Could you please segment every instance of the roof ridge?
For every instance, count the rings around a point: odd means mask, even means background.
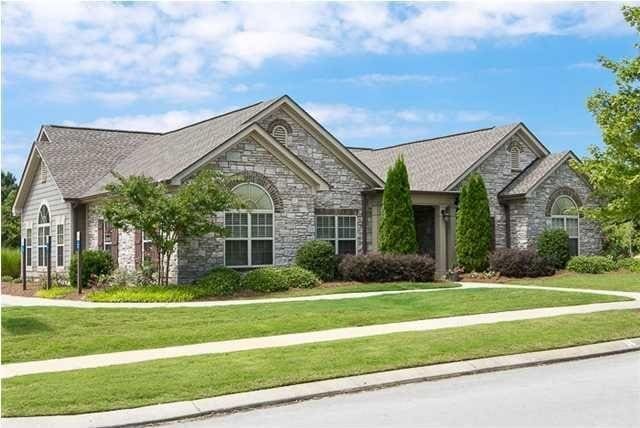
[[[66,125],[46,124],[42,127],[49,127],[69,129],[90,130],[94,131],[117,132],[126,133],[145,134],[162,135],[158,132],[146,131],[140,131],[130,130],[116,129],[102,128],[92,127],[72,126]]]
[[[197,122],[166,132],[160,134],[165,135],[173,133],[194,126],[216,119],[235,113],[254,107],[267,101],[259,101],[250,105],[239,108],[226,112],[217,115]]]
[[[389,149],[403,146],[412,144],[416,144],[426,142],[447,138],[463,135],[486,131],[498,128],[497,126],[490,126],[492,127],[481,128],[473,130],[453,133],[435,137],[417,140],[401,143],[384,147],[378,148],[359,148],[373,151],[377,151]]]

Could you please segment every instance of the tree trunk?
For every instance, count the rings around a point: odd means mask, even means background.
[[[170,262],[172,254],[171,252],[168,252],[167,255],[165,270],[165,279],[167,286],[168,284],[169,274],[170,266]]]

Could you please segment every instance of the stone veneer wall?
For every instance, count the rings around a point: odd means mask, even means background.
[[[528,246],[528,220],[529,218],[528,205],[526,200],[522,199],[523,200],[517,200],[510,202],[509,206],[510,216],[510,242],[511,248],[515,248],[526,249]]]
[[[118,269],[129,271],[135,271],[135,256],[134,235],[134,231],[126,232],[118,230]],[[96,203],[87,204],[87,216],[86,220],[87,234],[86,248],[92,250],[98,249],[98,221],[102,218],[99,213],[99,205]],[[176,252],[172,257],[169,274],[169,278],[170,282],[176,282],[176,269],[178,265],[178,253]]]
[[[314,213],[314,190],[283,165],[259,144],[249,138],[237,144],[208,165],[228,175],[232,175],[249,171],[261,175],[272,184],[281,201],[282,209],[274,212],[274,265],[286,265],[291,263],[299,246],[304,242],[314,237],[315,230]],[[224,240],[210,235],[192,240],[179,247],[178,281],[182,283],[193,281],[214,267],[224,265]],[[219,213],[215,220],[220,224],[224,224],[224,213]]]
[[[527,243],[529,247],[535,248],[536,238],[546,227],[550,226],[550,217],[546,217],[545,212],[551,197],[558,197],[556,191],[561,188],[569,188],[571,193],[575,192],[581,201],[577,202],[588,206],[593,203],[590,199],[590,190],[588,185],[577,173],[572,170],[568,164],[564,163],[540,184],[531,197],[527,199],[528,222]],[[579,224],[579,251],[581,255],[590,255],[599,253],[602,248],[602,237],[601,230],[597,223],[580,217]]]
[[[520,156],[520,161],[521,169],[525,168],[533,162],[537,156],[519,137],[514,136],[511,140],[507,141],[477,167],[476,170],[483,178],[488,194],[491,214],[494,218],[495,226],[495,243],[498,248],[506,246],[506,234],[505,213],[503,207],[498,200],[498,193],[506,187],[520,172],[511,170],[511,155],[510,150],[513,144],[519,145],[521,149]],[[459,191],[461,187],[461,183],[454,190]]]

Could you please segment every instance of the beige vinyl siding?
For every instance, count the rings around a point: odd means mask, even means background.
[[[72,212],[70,204],[63,199],[51,174],[47,170],[47,180],[43,183],[41,179],[42,163],[40,164],[31,185],[27,198],[21,212],[21,238],[26,237],[26,230],[28,226],[32,228],[32,265],[27,267],[27,277],[34,277],[46,272],[46,267],[38,267],[37,234],[37,225],[39,210],[43,203],[48,206],[51,224],[50,231],[52,238],[52,271],[63,272],[68,265],[72,251],[71,230],[71,218]],[[64,218],[64,267],[58,267],[56,257],[57,237],[56,228],[60,218]]]

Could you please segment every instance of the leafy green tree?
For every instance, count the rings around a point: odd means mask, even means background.
[[[151,178],[143,176],[118,177],[118,181],[105,187],[110,194],[102,208],[105,217],[114,227],[126,230],[141,230],[149,237],[159,254],[159,267],[158,284],[168,283],[170,261],[178,243],[186,243],[189,239],[211,233],[222,237],[225,233],[224,226],[215,223],[212,219],[215,213],[232,208],[239,208],[241,204],[227,186],[222,175],[211,170],[203,170],[191,180],[171,192],[164,183],[156,183]]]
[[[491,238],[492,234],[489,201],[483,179],[479,174],[473,173],[464,183],[460,192],[456,226],[456,251],[458,262],[467,272],[474,271],[484,271],[488,265],[488,255],[491,248]]]
[[[383,194],[382,209],[382,218],[379,231],[379,248],[382,253],[409,254],[417,253],[417,242],[413,209],[410,190],[408,173],[403,158],[399,157],[388,172]]]
[[[640,230],[631,222],[626,222],[626,223],[607,225],[604,227],[605,241],[605,253],[615,257],[633,257],[636,253],[640,252]]]
[[[12,215],[12,207],[16,197],[18,186],[15,176],[11,172],[1,171],[1,205],[2,227],[1,238],[3,247],[20,247],[20,222],[18,217]]]
[[[590,156],[581,163],[575,162],[573,166],[587,177],[601,203],[598,207],[584,209],[587,214],[605,224],[619,224],[631,221],[636,227],[640,227],[640,56],[616,61],[603,57],[599,58],[599,62],[614,74],[617,92],[611,92],[601,89],[596,90],[586,103],[602,131],[604,148],[594,146],[590,147]],[[640,6],[623,6],[622,11],[627,22],[640,34]],[[640,49],[640,44],[634,45]]]

